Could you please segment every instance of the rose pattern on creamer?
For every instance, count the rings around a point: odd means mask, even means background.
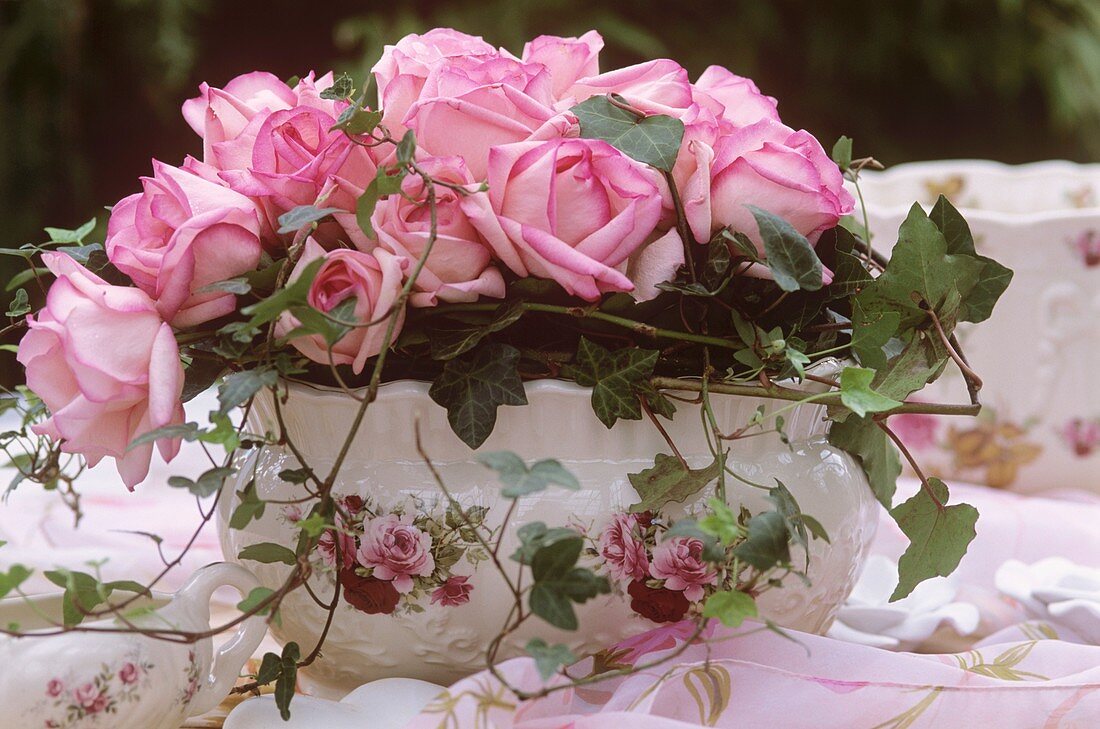
[[[46,714],[43,725],[47,729],[67,729],[83,722],[90,722],[94,725],[106,727],[112,726],[109,717],[119,714],[129,704],[134,704],[140,700],[142,692],[149,687],[151,681],[150,674],[155,665],[136,655],[129,655],[124,661],[113,665],[103,664],[93,676],[79,675],[74,671],[51,678],[43,688],[44,701],[35,707],[35,713]]]

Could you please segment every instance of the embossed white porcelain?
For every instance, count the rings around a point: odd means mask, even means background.
[[[777,477],[791,489],[804,512],[820,519],[832,541],[812,543],[811,588],[794,578],[762,598],[762,609],[780,623],[803,631],[824,632],[854,583],[877,522],[877,505],[855,460],[827,445],[823,407],[805,406],[786,414],[790,448],[772,433],[730,442],[731,467],[745,477],[769,484]],[[579,492],[554,488],[520,500],[500,552],[509,556],[518,544],[515,528],[533,521],[596,532],[638,498],[626,476],[652,465],[654,454],[669,451],[666,443],[649,421],[621,421],[608,431],[595,416],[590,405],[591,391],[571,383],[549,380],[526,383],[528,406],[499,408],[496,429],[480,451],[512,450],[528,461],[557,457],[582,482]],[[469,576],[469,603],[449,607],[422,599],[418,612],[370,616],[345,603],[340,605],[321,660],[305,671],[322,695],[337,697],[369,680],[395,676],[418,678],[446,685],[484,667],[484,650],[504,622],[512,600],[503,583],[487,562],[474,568],[462,562],[460,571]],[[501,498],[499,481],[449,429],[445,410],[429,400],[427,383],[404,381],[383,385],[354,443],[337,483],[337,492],[373,500],[383,512],[396,508],[435,514],[444,508],[442,496],[415,450],[413,427],[418,421],[427,449],[443,478],[464,506],[488,507],[486,524],[499,526],[509,501]],[[322,474],[326,471],[350,426],[357,404],[339,392],[293,384],[283,410],[288,434]],[[613,583],[616,592],[578,606],[579,632],[563,632],[534,620],[507,641],[501,657],[518,655],[532,635],[570,645],[578,655],[600,649],[656,625],[632,611],[622,583]],[[223,550],[230,560],[246,545],[264,541],[292,543],[294,514],[270,505],[262,517],[241,531],[227,529],[226,518],[238,501],[229,490],[219,504]],[[293,457],[280,449],[266,449],[244,464],[237,482],[226,485],[239,491],[255,466],[257,495],[266,500],[300,498],[302,489],[277,478],[280,470],[298,467]],[[279,641],[296,641],[307,651],[314,645],[325,615],[304,591],[296,591],[283,604],[281,625],[271,626]],[[710,462],[697,406],[678,404],[677,418],[666,427],[686,458],[698,468]],[[719,395],[713,399],[719,424],[728,431],[747,422],[757,407],[778,408],[773,402]],[[727,479],[731,502],[759,512],[771,508],[762,492]],[[264,396],[255,402],[249,417],[253,429],[275,430],[272,402]],[[274,587],[283,582],[288,566],[247,563],[265,585]],[[332,594],[331,578],[319,569],[311,581],[322,600]],[[697,498],[666,513],[673,517],[704,502]]]
[[[229,693],[241,669],[266,634],[266,625],[262,616],[245,620],[215,655],[209,638],[191,644],[114,631],[124,625],[114,619],[83,623],[80,630],[61,634],[0,638],[0,727],[13,729],[175,729],[187,718],[213,709]],[[134,607],[154,607],[128,619],[140,628],[197,632],[210,629],[210,598],[217,588],[230,585],[244,595],[258,584],[252,574],[238,565],[219,563],[202,568],[177,593],[135,603]],[[62,600],[60,593],[29,598],[10,598],[0,601],[0,620],[5,625],[17,623],[22,631],[50,632],[50,621],[60,622]]]
[[[1047,162],[1014,166],[985,161],[957,160],[899,165],[881,173],[864,173],[862,186],[875,246],[887,254],[914,199],[929,207],[940,193],[947,195],[971,225],[978,252],[992,257],[1015,271],[1014,280],[998,304],[991,319],[977,327],[964,324],[958,328],[965,352],[986,383],[981,396],[988,409],[978,422],[906,415],[893,418],[930,473],[1031,492],[1062,487],[1100,490],[1100,388],[1095,387],[1095,365],[1100,359],[1100,165]],[[956,368],[949,366],[943,379],[921,394],[922,399],[966,399],[966,390]]]

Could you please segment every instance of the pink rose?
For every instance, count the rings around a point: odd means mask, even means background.
[[[99,713],[106,705],[106,697],[105,693],[96,687],[94,683],[89,682],[75,689],[73,693],[74,701],[89,714]]]
[[[45,253],[42,257],[45,264],[58,278],[49,289],[45,306],[36,317],[27,317],[29,329],[19,344],[18,361],[25,366],[28,386],[42,399],[52,415],[33,430],[62,442],[62,451],[81,454],[93,466],[105,456],[115,457],[119,473],[130,490],[147,476],[153,444],[127,448],[137,436],[163,426],[184,422],[181,395],[184,375],[171,327],[162,320],[149,296],[137,288],[110,285],[62,253]],[[179,450],[179,439],[159,439],[156,444],[165,460],[171,460]]]
[[[398,593],[405,594],[413,589],[413,576],[430,576],[435,567],[431,551],[432,540],[430,536],[413,525],[410,517],[388,514],[365,522],[357,557],[360,565],[373,569],[373,578],[391,582]]]
[[[301,205],[317,205],[346,211],[334,215],[335,222],[327,221],[320,225],[314,236],[327,247],[334,247],[341,240],[364,245],[369,243],[354,219],[358,199],[375,176],[377,167],[366,148],[351,141],[343,131],[330,129],[336,123],[337,107],[325,108],[304,104],[267,115],[252,135],[244,136],[235,141],[251,150],[246,163],[234,168],[222,167],[220,175],[235,191],[260,200],[269,229],[278,229],[277,216]]]
[[[709,66],[692,86],[693,100],[714,112],[717,117],[739,127],[749,125],[766,118],[778,122],[779,118],[776,99],[762,94],[754,82],[750,79],[738,76],[721,66]]]
[[[491,252],[461,208],[462,195],[453,189],[436,184],[437,239],[429,256],[415,283],[417,293],[410,298],[413,306],[433,306],[440,302],[474,302],[481,296],[503,298],[506,286],[500,273],[491,263]],[[422,254],[430,234],[431,219],[422,178],[410,174],[404,181],[402,193],[391,195],[378,203],[372,221],[380,246],[395,255],[409,260],[408,269],[412,268]],[[458,185],[472,185],[474,181],[461,158],[453,157],[442,158],[432,157],[418,163],[434,179]]]
[[[657,59],[632,66],[581,79],[566,93],[578,103],[594,96],[614,93],[623,97],[629,104],[650,114],[664,114],[679,117],[693,104],[692,89],[687,72],[676,62],[666,59]]]
[[[541,64],[549,71],[552,81],[552,92],[555,100],[566,97],[570,88],[581,78],[596,76],[599,72],[598,56],[604,45],[604,41],[598,32],[593,30],[586,33],[579,38],[566,38],[554,36],[540,36],[525,44],[522,56],[522,62],[530,64]]]
[[[658,172],[625,156],[605,142],[588,139],[560,139],[544,142],[525,142],[493,148],[489,154],[488,192],[470,196],[461,201],[462,208],[499,258],[508,268],[521,277],[533,276],[555,280],[570,293],[592,302],[608,291],[632,291],[634,284],[618,267],[653,235],[661,215],[662,201]]]
[[[118,677],[123,684],[133,684],[139,680],[141,671],[138,666],[131,662],[127,662],[118,670]]]
[[[371,70],[376,79],[379,96],[379,106],[384,112],[383,124],[397,137],[405,131],[401,123],[413,102],[417,99],[432,68],[448,58],[473,58],[490,59],[500,57],[500,52],[480,38],[472,36],[450,29],[436,28],[422,35],[410,34],[399,40],[396,45],[384,47],[382,57]]]
[[[57,679],[52,679],[48,682],[46,691],[47,695],[55,698],[61,695],[65,688],[64,683]]]
[[[341,569],[354,566],[356,549],[354,536],[341,529],[328,529],[320,536],[317,547],[323,563],[330,568]],[[341,518],[337,517],[338,523]]]
[[[939,420],[936,416],[924,414],[908,413],[895,416],[890,419],[890,425],[898,436],[908,447],[919,450],[926,450],[936,445]]]
[[[447,579],[445,583],[431,593],[431,604],[439,603],[446,607],[463,605],[469,601],[469,596],[473,589],[473,585],[468,584],[469,577],[464,575],[453,575]]]
[[[328,312],[351,296],[357,300],[351,317],[361,324],[376,322],[369,326],[360,326],[351,330],[332,347],[331,360],[335,365],[350,364],[355,375],[361,373],[367,360],[381,351],[388,324],[388,314],[398,299],[402,286],[402,270],[408,262],[380,248],[369,254],[347,248],[327,252],[312,239],[308,239],[302,255],[291,274],[291,280],[295,280],[309,263],[319,258],[325,259],[311,285],[307,299],[310,306],[322,312]],[[311,360],[326,364],[331,361],[326,343],[321,335],[313,334],[291,338],[290,343]],[[285,336],[300,324],[291,313],[283,313],[276,326],[277,336]],[[393,337],[399,333],[405,315],[402,310]]]
[[[664,580],[666,590],[681,591],[687,599],[694,602],[703,598],[703,586],[716,583],[716,571],[702,559],[703,545],[701,540],[691,537],[672,537],[661,542],[654,548],[650,574],[654,579]]]
[[[105,247],[111,262],[154,299],[161,316],[175,327],[186,328],[232,313],[236,308],[236,298],[232,293],[214,291],[198,293],[201,287],[254,270],[261,257],[260,226],[257,208],[246,196],[181,169],[154,160],[154,176],[142,178],[143,192],[128,196],[115,205],[110,216]]]
[[[640,540],[641,532],[636,516],[632,514],[617,514],[600,536],[598,544],[599,552],[604,559],[610,574],[618,580],[643,580],[649,571],[649,562],[644,543]]]
[[[558,114],[554,108],[550,72],[541,64],[526,64],[511,58],[499,57],[486,60],[479,58],[455,58],[444,60],[432,68],[418,96],[403,120],[403,124],[415,132],[419,148],[430,155],[462,157],[476,180],[484,179],[490,147],[528,140],[544,140],[562,136],[572,127],[573,117],[569,114]]]
[[[840,218],[854,210],[854,200],[844,187],[841,172],[814,137],[805,131],[795,131],[769,118],[719,136],[713,150],[709,206],[711,219],[710,234],[727,226],[748,236],[762,251],[762,244],[757,224],[747,205],[757,206],[786,220],[812,243],[816,243],[822,232],[836,226]]]

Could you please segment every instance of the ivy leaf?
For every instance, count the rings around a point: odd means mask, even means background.
[[[707,618],[716,618],[728,627],[735,628],[741,625],[745,619],[759,617],[756,603],[752,596],[746,593],[738,591],[725,591],[712,594],[707,600],[703,608],[703,616]]]
[[[306,225],[310,225],[334,213],[346,212],[339,208],[319,208],[313,205],[299,205],[284,213],[278,217],[279,228],[277,232],[281,234],[295,233]]]
[[[792,493],[779,479],[775,479],[776,486],[768,490],[768,499],[776,506],[775,511],[780,514],[793,541],[804,549],[807,555],[807,566],[809,558],[809,539],[811,535],[828,543],[829,539],[824,529],[816,519],[802,513],[801,509]]]
[[[173,476],[168,479],[168,485],[175,488],[182,488],[186,489],[199,498],[204,498],[210,496],[219,491],[225,479],[234,474],[236,469],[228,467],[215,467],[204,472],[197,480],[193,481],[189,478],[178,476]]]
[[[189,443],[197,440],[202,432],[197,423],[193,422],[185,422],[187,423],[167,425],[144,433],[135,438],[127,447],[128,451],[136,447],[147,443],[151,443],[163,438],[181,438]]]
[[[500,304],[486,323],[471,323],[453,320],[446,320],[428,330],[432,358],[436,360],[450,360],[474,348],[489,334],[505,329],[520,319],[525,312],[520,301]]]
[[[743,531],[737,520],[737,516],[728,505],[717,498],[712,498],[707,502],[710,512],[698,521],[698,528],[707,534],[716,538],[727,547],[743,535]]]
[[[618,419],[639,420],[643,417],[637,389],[651,378],[660,351],[635,348],[625,348],[613,352],[583,337],[579,342],[574,364],[565,370],[579,385],[593,388],[591,400],[596,415],[609,430]]]
[[[184,372],[184,383],[181,398],[181,402],[187,402],[211,387],[217,380],[225,369],[225,364],[222,360],[204,357],[196,357],[189,363]]]
[[[142,585],[129,581],[121,581],[109,583],[102,583],[95,577],[87,573],[62,569],[45,571],[43,575],[52,583],[64,589],[62,601],[62,618],[64,626],[69,627],[78,625],[93,611],[108,600],[113,591],[118,590],[143,594],[148,592]]]
[[[284,469],[278,473],[278,478],[289,483],[297,484],[301,484],[308,481],[311,473],[310,469],[304,467],[297,469]]]
[[[517,369],[520,356],[519,350],[509,345],[497,343],[489,343],[464,356],[448,361],[430,388],[429,395],[433,401],[447,409],[449,422],[456,435],[471,448],[479,447],[491,433],[495,425],[497,407],[501,405],[525,405],[527,401],[522,382]]]
[[[789,536],[783,515],[773,510],[755,515],[747,522],[748,534],[746,540],[733,549],[733,554],[739,559],[760,570],[767,570],[778,565],[784,565],[790,563]]]
[[[712,520],[708,521],[714,515],[709,515],[698,522],[690,518],[685,518],[675,521],[664,533],[661,537],[661,542],[678,536],[698,539],[703,545],[702,556],[704,560],[715,563],[724,563],[728,560],[724,548],[715,533],[723,533],[725,525],[716,523]],[[725,516],[718,516],[719,521],[724,521]],[[714,504],[718,500],[712,499],[710,503]],[[705,528],[703,522],[708,522]]]
[[[870,418],[850,417],[841,422],[835,421],[831,424],[828,437],[829,443],[847,452],[858,459],[867,475],[869,483],[876,497],[886,509],[890,510],[896,487],[897,479],[902,470],[896,447],[884,431]]]
[[[223,292],[238,295],[248,294],[251,290],[251,284],[244,276],[217,281],[194,290],[192,294],[198,294],[216,292]]]
[[[578,533],[571,537],[557,540],[538,549],[531,561],[532,575],[534,580],[528,600],[531,611],[555,627],[565,630],[577,630],[578,623],[572,603],[583,603],[599,594],[610,593],[610,585],[605,578],[597,576],[589,569],[575,567],[584,545],[583,539]]]
[[[673,117],[663,115],[641,116],[615,105],[607,96],[595,96],[569,109],[579,120],[581,137],[606,141],[631,158],[666,172],[671,172],[680,148],[684,133],[684,124]],[[616,97],[622,103],[622,97]]]
[[[320,98],[328,100],[347,100],[352,94],[354,90],[354,81],[346,72],[339,75],[334,81],[332,85],[320,92]]]
[[[814,249],[807,239],[785,220],[767,211],[752,205],[746,205],[756,220],[764,246],[766,262],[772,273],[777,285],[783,290],[788,292],[797,290],[816,291],[821,289],[823,284],[823,266]]]
[[[641,498],[641,501],[628,507],[631,513],[659,510],[670,502],[682,502],[698,493],[718,477],[721,471],[721,465],[717,460],[705,469],[689,469],[676,457],[665,454],[657,454],[653,467],[634,474],[628,474],[628,479]]]
[[[520,545],[510,558],[520,563],[530,565],[536,553],[544,547],[563,540],[582,538],[575,530],[562,527],[548,528],[544,522],[531,522],[520,527],[516,532]]]
[[[234,373],[227,376],[218,390],[219,414],[226,415],[234,408],[245,403],[261,390],[268,387],[272,387],[278,382],[278,372],[272,368],[260,368]]]
[[[832,281],[828,287],[828,292],[832,300],[852,297],[873,280],[873,278],[861,259],[855,252],[857,240],[853,234],[845,228],[838,226],[824,235],[835,235],[836,241],[834,246],[836,257]]]
[[[955,569],[976,535],[975,526],[978,516],[977,510],[969,504],[948,505],[949,493],[946,483],[936,478],[930,478],[925,488],[889,512],[911,543],[898,561],[899,583],[890,598],[891,602],[907,597],[919,583],[936,576],[947,576]]]
[[[308,306],[307,296],[313,280],[324,262],[324,258],[317,258],[309,263],[295,278],[284,287],[261,301],[243,308],[240,312],[249,318],[246,327],[254,328],[274,320],[281,314],[293,306]]]
[[[527,643],[525,648],[528,654],[534,659],[541,678],[545,681],[555,674],[559,668],[566,666],[578,660],[566,645],[561,644],[549,645],[541,638],[533,638]]]
[[[17,289],[6,313],[8,317],[14,318],[23,316],[27,314],[32,310],[29,301],[29,295],[24,288]]]
[[[254,611],[274,593],[272,589],[264,587],[255,587],[250,591],[246,597],[237,604],[237,609],[243,613],[250,613]],[[254,614],[261,615],[266,615],[270,610],[270,606],[266,606]],[[260,683],[268,683],[275,678],[273,676],[265,681],[260,681]],[[264,668],[261,667],[260,675],[264,675]],[[268,664],[266,654],[264,660],[264,665]]]
[[[845,367],[841,373],[840,384],[840,395],[842,403],[861,418],[869,413],[876,413],[885,412],[899,407],[901,403],[872,390],[871,384],[876,374],[875,370],[857,367]]]
[[[331,130],[341,130],[348,134],[353,136],[371,133],[382,120],[382,112],[365,109],[357,104],[353,104],[342,111]]]
[[[852,158],[852,139],[846,136],[841,136],[836,142],[832,149],[831,156],[832,160],[836,163],[842,172],[847,171],[851,164]]]
[[[0,598],[4,597],[14,590],[27,579],[31,576],[32,571],[23,565],[19,564],[14,564],[5,572],[0,571]]]
[[[231,529],[242,530],[252,521],[262,517],[266,507],[266,502],[260,499],[255,489],[254,481],[250,481],[243,489],[237,492],[239,503],[230,517],[229,525]]]
[[[96,225],[96,219],[94,217],[76,229],[72,230],[58,228],[46,227],[44,230],[50,238],[50,242],[57,243],[82,243],[85,237],[93,231]]]
[[[284,646],[280,660],[280,672],[276,681],[274,695],[277,708],[283,721],[289,721],[291,715],[289,708],[295,692],[297,681],[297,669],[300,658],[300,650],[297,643],[291,642]]]
[[[941,194],[928,216],[944,236],[947,246],[947,252],[953,254],[969,254],[982,264],[977,283],[963,304],[959,316],[959,320],[977,323],[988,319],[996,303],[1010,284],[1014,272],[991,258],[977,255],[973,237],[968,224],[963,217],[947,198]]]
[[[414,132],[410,129],[405,132],[398,144],[396,150],[396,158],[398,165],[403,167],[408,165],[414,158],[416,147],[416,141]]]
[[[550,459],[536,461],[529,469],[521,458],[514,453],[505,451],[478,454],[477,460],[499,474],[500,480],[506,485],[501,494],[507,498],[516,498],[520,496],[541,491],[553,484],[572,490],[579,490],[580,484],[574,475],[564,468],[558,460]]]
[[[281,563],[289,565],[296,565],[297,559],[294,551],[281,544],[266,542],[249,545],[238,553],[238,559],[250,560],[266,564]]]

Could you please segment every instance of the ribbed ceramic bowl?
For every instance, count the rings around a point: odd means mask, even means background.
[[[1100,390],[1093,385],[1095,364],[1100,357],[1100,166],[1055,161],[1013,166],[978,159],[904,164],[879,173],[865,173],[862,186],[875,247],[886,253],[896,240],[898,229],[914,200],[929,208],[941,193],[947,196],[969,221],[979,251],[1014,269],[1015,277],[990,320],[977,327],[959,327],[965,352],[986,383],[981,396],[988,408],[978,421],[903,415],[893,420],[931,473],[1029,492],[1065,487],[1100,489]],[[965,388],[956,368],[949,367],[945,376],[921,397],[965,399]]]

